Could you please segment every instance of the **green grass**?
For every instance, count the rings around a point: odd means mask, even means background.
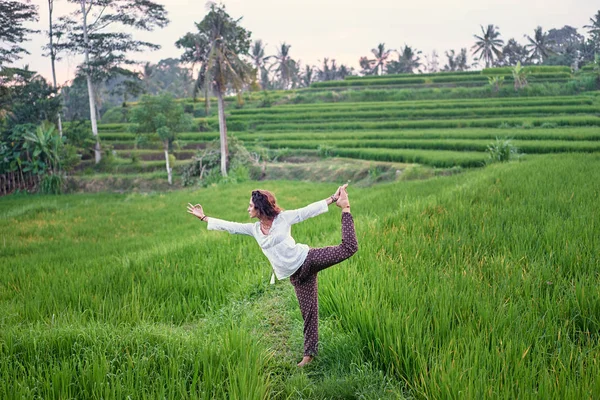
[[[321,355],[306,371],[294,368],[302,350],[302,322],[290,283],[267,284],[271,268],[252,239],[210,231],[184,212],[186,202],[202,202],[208,215],[245,222],[248,192],[257,186],[275,191],[283,208],[295,208],[329,195],[336,185],[295,182],[260,182],[167,193],[110,195],[8,196],[0,200],[0,398],[276,398],[596,398],[600,396],[598,349],[600,338],[600,218],[596,208],[600,187],[600,156],[577,155],[538,156],[451,176],[422,181],[404,181],[363,189],[349,187],[360,247],[353,259],[320,273]],[[334,245],[339,239],[339,210],[335,210],[294,227],[295,240],[314,246]]]

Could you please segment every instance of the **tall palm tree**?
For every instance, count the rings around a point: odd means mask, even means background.
[[[415,69],[419,73],[418,69],[421,65],[419,54],[421,54],[421,51],[416,50],[406,44],[403,49],[399,52],[395,52],[398,54],[398,61],[394,61],[395,67],[394,73],[414,73]]]
[[[274,56],[275,60],[276,60],[273,65],[275,69],[275,74],[279,77],[282,89],[288,89],[292,80],[294,74],[295,66],[295,62],[290,56],[289,51],[292,45],[287,45],[284,41],[277,50],[277,55]]]
[[[498,30],[499,28],[491,24],[489,24],[485,30],[483,26],[481,26],[482,36],[474,35],[477,40],[474,46],[472,46],[473,54],[474,55],[480,54],[480,58],[484,60],[486,64],[486,69],[493,65],[494,59],[494,55],[497,59],[501,59],[502,53],[500,47],[504,44],[503,40],[499,38],[500,34]]]
[[[195,34],[189,33],[176,42],[176,46],[185,48],[186,52],[182,57],[182,61],[190,61],[200,63],[200,68],[194,91],[194,98],[199,89],[203,91],[206,103],[211,92],[217,97],[219,121],[221,152],[221,172],[223,176],[227,176],[227,160],[228,156],[227,131],[224,109],[225,107],[223,97],[227,90],[232,90],[239,95],[244,88],[254,80],[252,66],[241,59],[239,55],[248,55],[250,44],[250,33],[238,24],[239,20],[233,20],[225,11],[224,6],[210,3],[210,11],[197,26],[199,32]]]
[[[525,47],[529,54],[529,58],[538,60],[538,62],[543,63],[549,56],[553,54],[551,47],[554,41],[548,39],[548,33],[544,33],[542,27],[538,26],[534,31],[534,36],[533,38],[527,35],[525,35],[529,42]]]
[[[48,32],[49,40],[49,53],[51,60],[51,64],[53,81],[53,85],[55,89],[58,87],[57,84],[55,63],[56,59],[56,52],[54,46],[53,20],[54,0],[48,0],[49,12],[49,34]],[[57,120],[60,138],[63,134],[62,122],[60,111],[57,114]]]
[[[584,28],[587,28],[590,35],[590,40],[595,51],[600,51],[600,9],[594,17],[590,18],[590,25],[585,25]]]
[[[600,37],[600,10],[599,10],[594,17],[590,18],[590,25],[585,25],[584,28],[587,28],[592,36]]]
[[[251,58],[253,63],[256,70],[257,81],[261,81],[263,76],[266,76],[263,72],[266,68],[266,63],[272,56],[265,56],[265,45],[262,40],[258,39],[253,42],[250,53]],[[265,89],[264,85],[262,89]]]
[[[379,43],[377,47],[371,50],[375,58],[374,63],[373,70],[377,71],[376,75],[383,75],[384,68],[390,55],[394,50],[390,49],[386,50],[384,43]]]
[[[314,69],[312,66],[306,65],[304,74],[302,75],[302,79],[301,84],[302,82],[303,87],[309,87],[313,81],[314,77],[313,78],[314,73]]]
[[[151,92],[152,81],[151,80],[154,75],[158,65],[154,65],[149,62],[146,62],[143,67],[142,74],[141,72],[143,83],[144,81],[144,87],[147,93]]]

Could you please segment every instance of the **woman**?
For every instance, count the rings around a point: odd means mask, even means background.
[[[273,194],[264,190],[253,190],[247,210],[251,218],[258,218],[258,223],[234,223],[207,216],[199,204],[193,206],[188,203],[188,212],[208,223],[207,230],[221,230],[236,234],[243,234],[253,236],[272,265],[275,276],[281,280],[289,277],[297,296],[304,322],[304,357],[297,366],[301,367],[311,362],[318,352],[318,318],[317,273],[350,257],[358,250],[358,246],[346,188],[344,184],[331,197],[314,203],[300,209],[284,211],[279,207]],[[306,245],[296,243],[291,235],[291,225],[326,212],[329,205],[334,203],[342,209],[342,241],[340,245],[321,248],[310,248]]]

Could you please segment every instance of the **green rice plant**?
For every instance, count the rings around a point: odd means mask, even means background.
[[[280,132],[261,132],[259,143],[266,144],[275,141],[299,141],[314,142],[316,137],[320,140],[352,140],[356,142],[379,139],[384,140],[417,139],[493,139],[510,135],[515,139],[523,140],[552,141],[560,140],[567,141],[585,141],[592,142],[600,140],[600,133],[596,127],[557,127],[550,129],[540,127],[524,130],[512,125],[505,125],[512,130],[506,133],[506,129],[490,128],[438,129],[390,130],[365,130],[356,131],[340,130],[323,132],[319,131],[313,132],[309,131],[305,132],[284,131]],[[236,136],[247,143],[256,142],[257,138],[256,133],[241,133]]]
[[[455,175],[382,184],[363,189],[351,185],[349,190],[360,250],[354,257],[319,274],[321,353],[308,370],[298,371],[294,365],[302,351],[302,320],[291,285],[286,282],[268,285],[270,269],[259,248],[243,237],[208,231],[185,213],[186,202],[201,202],[210,215],[245,223],[248,195],[258,184],[253,182],[163,193],[79,194],[60,197],[19,195],[0,198],[0,398],[263,398],[294,397],[319,398],[595,398],[600,391],[600,365],[595,361],[600,334],[599,221],[596,205],[600,179],[599,154],[564,154],[529,157],[518,163],[497,163]],[[279,181],[259,183],[261,187],[275,191],[281,206],[291,210],[331,194],[337,185]],[[315,247],[332,245],[339,236],[339,212],[331,211],[294,227],[294,238]]]
[[[513,107],[526,106],[530,107],[545,106],[558,106],[593,105],[593,99],[586,96],[559,96],[557,97],[520,98],[493,98],[484,102],[472,99],[459,100],[413,101],[392,101],[332,103],[300,104],[292,105],[283,105],[266,109],[249,109],[237,110],[231,113],[231,117],[246,116],[259,116],[275,114],[294,114],[312,112],[344,112],[349,113],[361,111],[407,110],[412,109],[432,109],[465,108]]]
[[[561,127],[594,126],[600,126],[600,118],[593,116],[566,115],[566,116],[531,117],[512,117],[508,116],[501,118],[455,119],[417,120],[393,121],[384,121],[380,122],[374,121],[327,122],[313,123],[291,123],[281,122],[265,123],[255,127],[255,131],[322,131],[345,130],[402,129],[428,129],[451,128],[496,128],[503,123],[514,125],[522,125],[525,121],[536,127],[546,123],[553,123]]]
[[[258,117],[245,115],[241,116],[233,116],[229,118],[229,126],[231,130],[242,131],[249,130],[251,125],[253,130],[264,124],[273,123],[289,123],[296,122],[301,123],[308,121],[315,123],[320,121],[329,122],[327,121],[376,120],[383,121],[400,119],[404,120],[423,119],[456,118],[481,118],[506,115],[511,116],[517,116],[521,115],[528,116],[558,115],[563,114],[567,115],[588,114],[600,111],[600,107],[596,106],[559,106],[517,107],[511,108],[507,107],[499,108],[492,107],[488,108],[469,108],[418,110],[399,110],[340,112],[323,111],[292,114],[290,115],[280,114],[262,115]]]

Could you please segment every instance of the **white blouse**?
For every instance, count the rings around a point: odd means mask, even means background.
[[[243,234],[253,236],[270,262],[272,266],[277,279],[281,280],[290,276],[299,269],[307,257],[309,246],[295,242],[291,235],[291,225],[319,215],[328,211],[328,206],[325,199],[296,210],[282,211],[273,221],[269,234],[265,235],[260,229],[260,222],[250,223],[236,223],[209,217],[207,229],[225,231],[234,234]]]

